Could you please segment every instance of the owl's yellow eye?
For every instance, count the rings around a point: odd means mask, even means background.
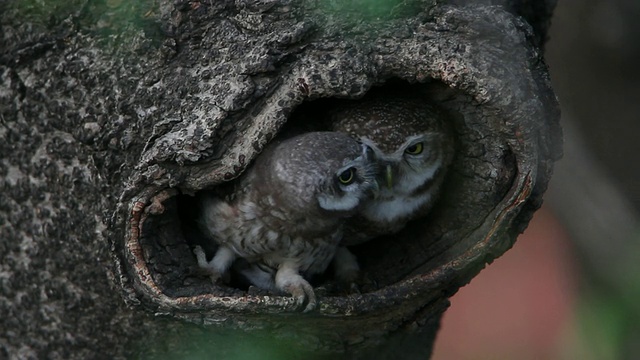
[[[355,168],[352,167],[342,172],[338,177],[339,182],[344,185],[348,185],[354,182],[355,178],[355,174],[356,172]]]
[[[423,152],[423,143],[421,142],[414,144],[405,149],[405,153],[412,155],[417,155]]]

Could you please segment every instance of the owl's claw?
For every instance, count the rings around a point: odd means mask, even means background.
[[[296,269],[284,267],[280,268],[276,274],[276,287],[292,295],[296,302],[297,307],[302,307],[306,300],[307,304],[303,311],[304,313],[309,312],[316,308],[317,302],[316,296],[312,286],[302,276],[298,274]]]
[[[315,308],[317,304],[317,300],[314,291],[312,287],[306,280],[302,279],[302,282],[295,284],[291,284],[288,288],[283,289],[292,295],[295,298],[297,307],[301,308],[304,304],[307,300],[307,305],[302,312],[307,312],[311,311]]]
[[[211,261],[206,261],[206,255],[201,246],[194,246],[193,252],[196,257],[198,265],[211,279],[215,283],[219,281],[222,277],[222,281],[228,281],[224,275],[228,277],[227,270],[235,258],[235,254],[229,249],[224,247],[220,247]]]
[[[194,247],[193,252],[196,257],[199,267],[203,268],[207,266],[208,264],[207,260],[206,259],[206,255],[202,247],[198,245]]]
[[[302,285],[304,291],[306,295],[307,301],[307,305],[303,311],[304,313],[314,310],[317,304],[317,301],[315,293],[312,287],[309,283],[305,281]]]

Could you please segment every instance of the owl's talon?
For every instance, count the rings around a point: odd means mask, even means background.
[[[217,283],[220,278],[220,274],[216,273],[206,258],[206,254],[201,246],[198,245],[193,248],[193,252],[196,257],[197,263],[200,271],[203,275],[207,275],[211,280],[214,284]]]
[[[314,291],[310,284],[306,281],[303,285],[304,290],[306,294],[308,302],[307,305],[303,311],[304,313],[309,312],[315,309],[317,302],[316,296]]]
[[[297,308],[302,308],[306,301],[307,304],[303,311],[305,313],[313,310],[317,306],[317,301],[315,293],[312,287],[306,280],[302,279],[303,282],[292,284],[284,290],[291,294],[295,300]]]
[[[201,246],[194,246],[193,252],[196,257],[199,268],[205,272],[210,278],[213,283],[224,282],[228,282],[230,277],[227,271],[236,256],[233,251],[225,247],[220,247],[211,261],[206,261],[206,255]]]
[[[308,305],[307,305],[303,311],[305,313],[309,312],[315,309],[317,303],[315,299],[313,301],[309,301]]]
[[[196,257],[199,267],[203,268],[207,267],[208,263],[206,259],[206,255],[202,247],[198,245],[193,248],[193,252]]]
[[[276,287],[292,295],[295,300],[297,307],[299,308],[303,306],[306,299],[307,305],[302,312],[312,311],[317,306],[317,299],[313,288],[308,281],[298,274],[296,269],[284,266],[285,267],[280,268],[276,274]]]

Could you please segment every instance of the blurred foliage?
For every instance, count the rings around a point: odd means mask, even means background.
[[[635,309],[629,309],[621,299],[614,296],[609,296],[597,290],[583,292],[576,309],[577,344],[575,344],[577,354],[571,354],[577,358],[588,360],[608,360],[625,359],[630,357],[624,355],[627,341],[632,339],[628,337],[633,334],[633,329],[638,320],[637,316],[630,316]]]
[[[147,339],[140,339],[132,345],[135,358],[152,360],[186,359],[190,360],[211,359],[240,360],[278,360],[299,359],[318,360],[327,358],[326,354],[320,353],[312,353],[305,349],[305,344],[301,343],[299,339],[295,340],[275,338],[268,330],[250,332],[221,328],[206,328],[193,326],[182,332],[170,330],[159,343],[152,347],[152,353],[135,351],[139,348],[148,351],[151,347],[146,343]],[[309,344],[308,349],[316,348]],[[175,327],[168,326],[167,329],[175,329]],[[310,341],[315,341],[314,337]]]
[[[640,127],[638,119],[640,104],[637,100],[640,93],[640,43],[637,38],[640,34],[640,0],[584,0],[575,2],[560,1],[554,14],[547,54],[555,90],[561,101],[565,123],[575,124],[586,144],[589,157],[597,160],[606,176],[606,184],[598,183],[599,175],[582,177],[593,184],[592,190],[581,193],[565,210],[566,224],[573,234],[575,246],[582,256],[581,290],[576,315],[577,346],[581,353],[568,358],[587,359],[640,359],[640,236],[637,212],[640,207],[640,171],[636,158],[640,147],[637,137]],[[591,211],[593,217],[588,219],[578,216],[572,208]],[[636,227],[635,234],[620,223]],[[620,200],[611,195],[609,188],[614,189]],[[570,177],[566,181],[567,186],[574,186]]]
[[[27,22],[49,26],[54,25],[70,15],[77,13],[86,6],[87,0],[61,0],[53,1],[39,0],[33,1],[7,0],[4,5],[4,11],[9,11],[13,13],[12,18]]]
[[[584,272],[580,294],[575,312],[575,321],[576,337],[569,358],[576,358],[588,360],[606,360],[637,359],[640,351],[640,235],[630,238],[628,250],[635,255],[630,257],[634,261],[625,261],[621,258],[621,263],[611,265],[625,270],[614,278],[609,278],[601,273],[593,273],[595,269],[589,269]]]
[[[17,28],[26,26],[34,34],[48,30],[54,30],[64,23],[69,22],[81,32],[104,38],[115,35],[125,35],[142,29],[148,38],[158,38],[161,34],[160,27],[156,20],[158,13],[158,4],[153,0],[26,0],[6,0],[1,3],[0,10],[4,13],[3,20],[6,24]]]

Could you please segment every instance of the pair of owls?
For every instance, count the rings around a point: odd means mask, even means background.
[[[313,310],[317,302],[313,288],[303,276],[323,273],[332,262],[338,279],[348,282],[355,281],[359,270],[356,259],[346,247],[364,242],[378,236],[399,231],[410,220],[426,214],[432,206],[454,152],[452,138],[442,113],[420,99],[395,96],[354,101],[334,109],[327,117],[329,131],[309,132],[293,136],[269,145],[246,172],[237,180],[225,196],[209,194],[203,198],[199,225],[218,246],[213,259],[207,262],[204,252],[198,247],[194,250],[200,267],[206,270],[214,281],[226,273],[236,259],[241,258],[247,265],[239,271],[255,285],[267,289],[276,288],[292,295],[300,307],[307,303],[305,311]]]

